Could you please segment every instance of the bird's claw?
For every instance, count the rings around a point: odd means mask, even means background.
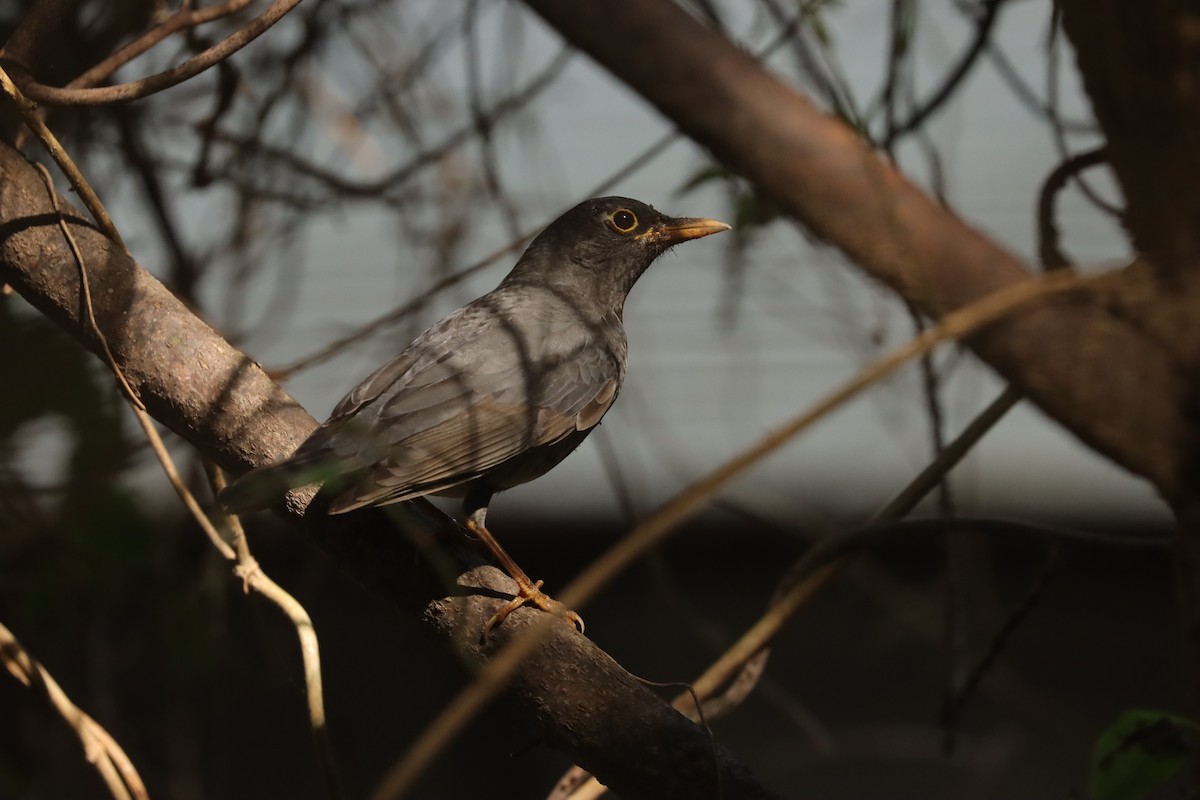
[[[544,582],[539,580],[531,584],[520,582],[517,595],[494,614],[484,626],[483,637],[487,637],[495,626],[499,624],[512,612],[525,605],[532,605],[545,612],[560,616],[573,624],[582,635],[584,631],[584,622],[577,613],[568,609],[561,603],[540,590]]]

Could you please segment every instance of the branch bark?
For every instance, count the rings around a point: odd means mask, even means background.
[[[18,72],[15,78],[25,94],[37,102],[50,105],[99,105],[140,99],[183,83],[231,56],[263,34],[298,4],[301,0],[275,0],[265,11],[218,43],[167,70],[127,83],[98,88],[61,88],[45,85],[33,80],[24,52],[37,46],[36,37],[43,32],[42,24],[61,24],[61,19],[53,16],[33,27],[33,33],[24,34],[25,24],[18,28],[19,37],[15,35],[0,55],[25,68]],[[29,15],[36,18],[41,15]]]
[[[1106,137],[1106,151],[1126,201],[1125,222],[1139,251],[1147,256],[1142,270],[1164,291],[1131,299],[1129,305],[1164,348],[1175,355],[1180,373],[1191,379],[1179,405],[1194,419],[1200,417],[1200,395],[1195,378],[1200,362],[1200,314],[1196,314],[1200,285],[1200,153],[1195,146],[1200,134],[1200,13],[1194,4],[1170,0],[1127,4],[1114,0],[1060,0],[1063,26],[1074,47],[1089,99]],[[1180,444],[1190,453],[1182,491],[1171,498],[1177,522],[1173,563],[1183,639],[1192,670],[1186,683],[1194,709],[1200,703],[1200,455],[1194,438]],[[1162,302],[1165,293],[1184,299],[1184,304]]]
[[[1029,279],[1032,273],[1017,258],[971,228],[915,187],[841,122],[824,113],[724,37],[703,25],[670,0],[625,0],[617,14],[605,3],[526,0],[527,4],[567,38],[623,80],[716,157],[746,177],[790,215],[847,253],[857,264],[934,319],[1008,285]],[[1181,373],[1173,353],[1148,331],[1144,318],[1116,314],[1097,301],[1063,299],[1002,321],[968,341],[972,351],[1088,445],[1149,480],[1169,499],[1188,492],[1194,451],[1200,438],[1189,376]],[[1195,308],[1194,294],[1182,299],[1150,273],[1138,275],[1154,310]]]
[[[1192,666],[1190,687],[1200,686],[1200,496],[1200,396],[1196,378],[1200,352],[1200,225],[1200,153],[1194,146],[1200,131],[1200,39],[1200,11],[1177,0],[1159,0],[1134,6],[1116,1],[1063,0],[1064,25],[1076,48],[1087,91],[1108,137],[1107,148],[1128,203],[1127,222],[1139,251],[1147,253],[1127,268],[1122,291],[1102,300],[1064,301],[1008,318],[967,342],[971,349],[1025,395],[1092,448],[1151,481],[1171,505],[1178,521],[1175,558],[1180,615]],[[708,29],[670,0],[624,0],[618,14],[604,3],[525,0],[545,20],[657,107],[681,129],[751,181],[786,212],[841,249],[863,269],[934,318],[1000,288],[1030,278],[1026,266],[924,195],[839,121],[827,115],[716,32]]]
[[[315,421],[252,361],[227,342],[60,198],[88,268],[96,320],[123,372],[152,415],[222,467],[236,474],[289,453],[315,426]],[[719,785],[727,798],[772,798],[735,757],[713,745],[708,735],[639,683],[569,623],[559,622],[540,650],[514,675],[510,690],[542,736],[628,798],[713,797]],[[395,520],[377,511],[331,518],[315,507],[309,512],[310,496],[293,492],[283,509],[341,566],[382,597],[409,613],[423,613],[429,629],[470,657],[484,661],[531,628],[542,614],[525,608],[513,613],[482,647],[475,639],[486,621],[516,588],[506,576],[472,556],[458,530],[424,503],[399,517],[409,536],[397,535]],[[60,232],[44,182],[18,152],[0,143],[0,279],[13,287],[27,300],[96,353],[101,349],[83,315],[79,269]],[[446,599],[446,585],[423,560],[416,558],[435,536],[451,542],[459,568],[457,596]]]
[[[1064,29],[1074,46],[1087,94],[1106,137],[1105,151],[1126,201],[1124,222],[1142,259],[1139,268],[1154,291],[1126,298],[1119,311],[1126,317],[1139,320],[1143,328],[1174,360],[1189,383],[1180,399],[1182,411],[1200,417],[1200,402],[1193,377],[1200,366],[1200,315],[1195,314],[1200,290],[1200,213],[1200,151],[1195,145],[1200,138],[1200,43],[1195,32],[1200,29],[1200,8],[1173,0],[1156,0],[1131,6],[1114,0],[1083,2],[1065,0],[1061,4]],[[1191,451],[1185,491],[1194,495],[1200,468],[1195,438],[1180,444]],[[1174,498],[1190,506],[1195,499]]]
[[[1134,4],[1111,0],[1060,0],[1063,27],[1072,44],[1090,103],[1107,139],[1106,150],[1127,202],[1125,219],[1137,250],[1169,270],[1194,270],[1200,258],[1200,194],[1195,190],[1200,173],[1200,150],[1195,146],[1200,127],[1200,7],[1177,0],[1147,0]]]

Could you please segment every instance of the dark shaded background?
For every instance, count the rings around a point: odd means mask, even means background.
[[[346,107],[373,133],[398,82],[347,79],[346,32],[336,4],[309,3],[311,27],[287,24],[236,60],[239,79],[254,81],[224,132],[254,137],[200,167],[198,124],[209,121],[225,72],[138,105],[52,117],[107,198],[128,209],[119,222],[143,262],[264,361],[296,358],[368,317],[362,297],[387,307],[497,247],[637,152],[666,126],[622,89],[600,99],[588,92],[582,118],[596,133],[585,156],[553,150],[572,139],[580,84],[567,77],[526,114],[482,116],[497,127],[490,145],[471,136],[391,194],[363,200],[281,167],[256,146],[284,144],[340,177],[379,177],[353,147],[328,149],[333,129],[284,64],[314,64],[351,96]],[[308,734],[294,633],[274,608],[241,588],[175,504],[102,367],[15,297],[0,297],[0,618],[76,700],[124,745],[157,798],[323,797]],[[979,660],[1046,566],[1048,541],[979,538],[979,569],[950,603],[944,548],[934,539],[903,537],[826,590],[785,629],[759,691],[713,730],[769,784],[790,798],[937,797],[1056,798],[1084,795],[1089,751],[1102,727],[1131,705],[1180,710],[1181,663],[1166,554],[1064,544],[1048,583],[963,710],[952,755],[940,716],[947,683]],[[807,473],[775,464],[777,495],[820,506],[839,490],[841,517],[795,520],[783,530],[753,516],[712,511],[582,609],[589,635],[630,670],[656,682],[692,679],[757,616],[783,572],[813,538],[857,525],[882,495],[858,482],[885,450],[856,451],[841,432],[806,448],[818,464]],[[330,725],[349,796],[362,797],[468,678],[461,664],[402,617],[364,593],[297,534],[262,517],[251,527],[253,550],[268,572],[308,607],[321,639]],[[763,343],[759,379],[795,366],[778,358],[834,341],[838,361],[851,368],[912,333],[901,304],[827,274],[845,268],[788,228],[782,250],[761,246],[784,226],[737,176],[715,174],[699,196],[674,194],[711,165],[691,150],[665,170],[642,170],[621,190],[699,210],[714,197],[742,234],[703,304],[645,302],[631,321],[674,313],[735,333],[767,313],[779,313],[796,338]],[[996,75],[984,70],[937,133],[938,143],[965,153],[942,185],[934,161],[912,142],[898,142],[900,163],[1024,252],[1032,252],[1033,191],[1053,162],[1048,121],[1032,114],[1042,150],[1031,161],[1010,160],[1011,127],[969,110],[994,105]],[[381,141],[387,157],[428,151],[457,126],[480,121],[461,53],[469,30],[495,65],[519,35],[484,37],[453,14],[440,18],[418,3],[373,4],[400,52],[443,40],[442,67],[415,77],[409,131],[399,126]],[[492,516],[493,528],[521,563],[553,592],[620,535],[609,486],[582,480],[565,491],[534,488]],[[418,797],[542,797],[568,764],[538,744],[500,701],[431,769]],[[102,791],[65,726],[15,681],[0,679],[0,798],[101,797]],[[1041,452],[1019,452],[1018,469],[1050,498],[1034,511],[1063,525],[1138,537],[1164,532],[1134,526],[1139,509],[1122,518],[1055,516],[1067,482],[1077,503],[1113,506],[1107,491],[1041,468]],[[879,392],[870,413],[916,468],[931,448],[916,370]],[[324,372],[303,373],[288,387],[331,401],[419,326],[415,315]],[[148,12],[132,3],[130,20],[98,16],[61,47],[60,79],[104,55]],[[1074,194],[1067,241],[1082,261],[1113,259],[1124,232]],[[937,27],[915,60],[914,97],[950,62]],[[831,108],[832,100],[786,49],[776,63]],[[619,406],[662,399],[645,368]],[[1014,37],[1040,49],[1048,5]],[[668,342],[656,356],[678,372],[701,373]],[[954,169],[983,164],[991,180],[958,186]],[[515,68],[482,99],[491,101],[529,76]],[[871,58],[884,62],[890,24],[879,19]],[[949,608],[966,620],[953,647],[943,639]],[[657,344],[644,328],[631,334],[634,355]],[[783,411],[763,405],[746,424],[765,425]],[[951,353],[936,365],[944,378],[965,367]],[[678,302],[680,290],[645,287],[647,297]],[[949,398],[946,414],[969,416],[974,405]],[[457,284],[440,301],[453,304],[474,291]],[[265,107],[276,88],[288,99],[274,116]],[[1080,115],[1080,95],[1067,93],[1064,113]],[[536,185],[512,185],[510,171],[531,174]],[[1007,508],[1032,501],[1011,491]],[[696,441],[727,431],[698,428]],[[780,405],[803,407],[798,391]],[[1021,15],[1036,4],[1008,3]]]
[[[889,547],[818,597],[780,636],[760,689],[734,715],[714,723],[714,733],[785,796],[838,798],[905,797],[1071,797],[1084,792],[1091,742],[1126,707],[1178,708],[1181,704],[1167,557],[1153,552],[1120,553],[1077,544],[1063,547],[1048,586],[963,710],[952,755],[942,751],[948,732],[938,723],[949,660],[941,638],[944,588],[940,546],[916,539]],[[306,727],[294,632],[260,597],[244,597],[192,530],[161,530],[143,538],[114,528],[107,536],[125,543],[128,560],[103,590],[38,573],[63,570],[64,542],[7,564],[0,614],[70,693],[123,743],[156,797],[197,798],[324,797]],[[309,609],[321,639],[329,720],[349,796],[363,796],[466,680],[462,665],[416,627],[379,604],[290,531],[265,518],[251,529],[264,568]],[[584,609],[589,635],[631,671],[653,681],[681,681],[696,676],[762,609],[783,568],[804,550],[797,538],[712,514],[688,527]],[[501,702],[494,704],[432,768],[415,797],[540,797],[569,764],[537,742]],[[0,730],[0,796],[43,798],[100,796],[102,792],[64,725],[14,681],[0,682],[0,705],[8,722]],[[565,516],[559,520],[506,518],[495,526],[530,572],[560,586],[620,533]],[[1017,605],[1046,562],[1045,544],[1004,541],[986,545],[997,568],[996,601],[1002,609]],[[997,632],[1001,617],[993,608],[973,635],[982,643]],[[75,564],[84,576],[97,566]]]

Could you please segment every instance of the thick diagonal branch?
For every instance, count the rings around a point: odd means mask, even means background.
[[[702,25],[671,0],[625,0],[617,13],[605,3],[525,0],[539,15],[653,104],[685,132],[775,200],[784,211],[839,248],[863,268],[934,318],[1030,276],[1028,269],[1010,253],[971,228],[908,181],[843,123],[822,111],[724,37]],[[1092,447],[1153,482],[1169,498],[1185,490],[1197,441],[1196,415],[1189,414],[1189,379],[1169,351],[1137,322],[1114,314],[1097,301],[1063,301],[998,323],[967,342],[973,351],[1038,405]],[[1180,300],[1151,282],[1146,290],[1164,305],[1180,306]]]
[[[236,473],[287,454],[312,430],[316,422],[252,362],[187,309],[175,296],[77,215],[70,223],[88,268],[96,320],[124,374],[154,417],[196,446],[208,458]],[[632,678],[596,646],[563,622],[512,679],[513,694],[547,742],[587,766],[627,798],[712,797],[720,784],[728,798],[770,798],[732,755],[712,745],[706,733]],[[447,588],[414,558],[414,538],[401,535],[387,518],[363,515],[355,521],[308,514],[304,497],[294,496],[287,511],[343,567],[374,591],[413,614],[423,610],[429,626],[451,642],[468,631],[473,643],[460,649],[483,661],[529,627],[540,615],[526,608],[513,614],[482,649],[472,640],[514,585],[494,567],[463,566],[456,583],[479,590],[466,597],[443,599]],[[12,149],[0,144],[0,278],[94,352],[100,347],[83,315],[78,267],[59,229],[45,185],[32,166]],[[437,533],[438,519],[408,521],[422,527],[425,540]]]

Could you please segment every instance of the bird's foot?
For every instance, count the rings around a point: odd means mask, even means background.
[[[485,625],[482,635],[486,638],[494,627],[504,620],[510,613],[525,605],[532,605],[545,612],[562,617],[575,625],[580,633],[584,633],[584,622],[579,615],[540,590],[543,583],[540,579],[535,583],[516,579],[519,587],[517,595],[491,617]]]

